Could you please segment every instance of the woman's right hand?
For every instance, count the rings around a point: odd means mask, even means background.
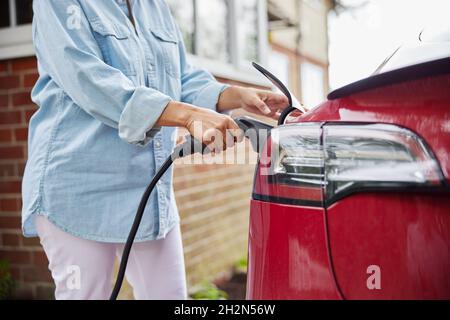
[[[194,138],[206,145],[214,152],[219,152],[228,148],[233,147],[236,141],[240,142],[243,138],[243,133],[231,117],[210,110],[179,102],[171,101],[168,105],[159,119],[156,124],[159,126],[174,126],[185,127]]]

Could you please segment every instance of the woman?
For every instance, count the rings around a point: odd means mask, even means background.
[[[210,132],[218,130],[225,138],[227,129],[238,129],[232,119],[220,113],[237,107],[274,117],[287,103],[286,97],[268,92],[219,84],[205,71],[193,68],[187,63],[184,45],[166,4],[161,0],[120,0],[112,1],[70,0],[34,1],[33,34],[40,76],[32,93],[33,100],[40,108],[30,121],[29,157],[23,183],[23,229],[25,236],[39,236],[49,261],[49,267],[56,285],[56,299],[106,299],[110,295],[114,260],[120,254],[142,193],[155,171],[170,154],[175,144],[174,131],[176,127],[185,127],[196,138],[207,144],[213,143]],[[185,275],[178,214],[172,188],[172,173],[168,172],[161,180],[150,199],[130,257],[126,275],[137,299],[186,299]],[[196,122],[201,122],[202,132],[193,129]],[[224,138],[224,147],[230,146],[231,142]]]

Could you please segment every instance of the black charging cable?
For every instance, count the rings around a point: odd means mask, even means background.
[[[206,154],[210,152],[209,148],[188,134],[185,142],[177,146],[171,155],[166,160],[156,174],[146,189],[142,197],[134,220],[129,234],[125,244],[121,259],[116,281],[109,300],[116,300],[122,285],[130,252],[147,204],[149,198],[155,186],[164,174],[171,166],[175,160],[187,156],[197,153]],[[256,119],[245,116],[233,119],[243,131],[250,140],[252,146],[255,151],[259,152],[260,148],[265,142],[273,127]],[[264,133],[255,135],[253,139],[245,133],[250,130],[254,130],[258,133]]]
[[[125,244],[121,259],[116,282],[110,297],[110,300],[116,300],[121,288],[125,274],[127,264],[131,250],[149,198],[156,184],[171,166],[175,160],[196,153],[208,153],[209,151],[208,147],[189,135],[188,135],[185,142],[177,146],[172,154],[166,160],[160,168],[146,189],[142,197],[133,222],[132,226]]]

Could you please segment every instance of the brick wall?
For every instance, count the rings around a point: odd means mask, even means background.
[[[22,237],[20,228],[21,190],[21,179],[26,159],[27,149],[26,143],[27,139],[27,123],[36,109],[30,98],[30,91],[37,78],[36,62],[34,58],[0,61],[0,258],[10,261],[13,278],[20,284],[16,292],[18,297],[26,298],[39,297],[47,297],[51,294],[52,288],[50,275],[47,266],[48,262],[40,246],[38,239],[27,239]]]
[[[174,184],[181,217],[186,264],[189,285],[192,286],[205,279],[210,280],[228,271],[235,261],[246,255],[248,220],[248,208],[254,167],[247,165],[203,165],[199,166],[176,164]],[[53,287],[47,266],[48,262],[37,238],[29,239],[22,237],[20,227],[21,191],[21,181],[27,153],[27,124],[36,108],[30,100],[30,91],[37,78],[36,63],[35,58],[0,61],[0,259],[7,259],[10,263],[13,276],[19,285],[15,295],[20,298],[51,298],[53,294]],[[122,297],[130,297],[129,289],[124,291]]]
[[[205,165],[201,166],[179,165],[175,171],[174,187],[180,212],[186,261],[186,266],[189,284],[194,284],[204,279],[211,279],[222,273],[227,272],[232,265],[246,254],[248,223],[249,201],[251,192],[254,167],[247,165]]]

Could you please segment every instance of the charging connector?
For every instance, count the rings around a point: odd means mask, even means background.
[[[270,133],[273,128],[273,126],[261,121],[251,117],[247,116],[244,116],[233,119],[236,123],[240,128],[240,129],[244,131],[244,136],[249,139],[253,149],[255,152],[260,153],[261,149],[266,141]]]
[[[149,198],[153,190],[157,183],[173,163],[177,159],[197,153],[208,153],[208,147],[197,140],[190,135],[185,137],[185,142],[177,146],[176,147],[170,157],[166,159],[166,160],[156,174],[146,189],[142,197],[134,220],[129,234],[125,244],[121,259],[116,282],[110,297],[110,300],[116,300],[121,288],[125,274],[127,264],[131,250],[133,244]]]
[[[197,140],[190,135],[185,137],[185,142],[175,147],[173,153],[168,157],[149,184],[144,193],[139,204],[136,215],[129,234],[125,244],[121,259],[116,282],[109,300],[116,300],[122,285],[130,253],[149,198],[157,183],[170,167],[175,160],[197,153],[205,154],[210,152],[208,147]],[[253,149],[258,152],[270,133],[270,131],[273,127],[265,123],[250,117],[242,117],[234,119],[246,136],[250,139]],[[249,134],[252,130],[256,134]]]

